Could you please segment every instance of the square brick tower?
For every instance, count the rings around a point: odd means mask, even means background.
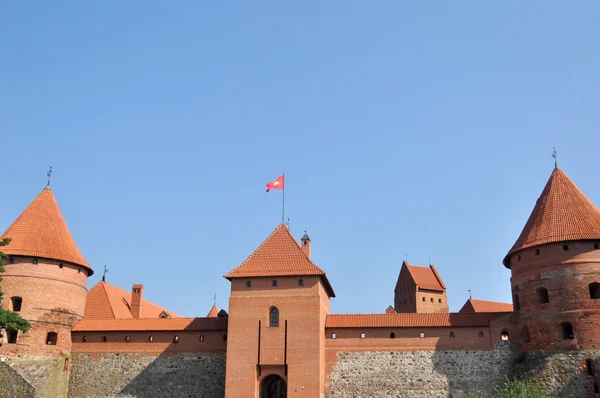
[[[325,366],[325,320],[330,311],[330,299],[335,295],[325,273],[310,260],[310,240],[306,234],[301,240],[302,247],[298,245],[285,225],[281,224],[271,234],[241,265],[224,276],[232,282],[229,307],[226,384],[226,398],[297,397],[322,397],[324,392]]]
[[[449,310],[445,286],[433,263],[428,267],[417,266],[408,264],[407,261],[403,261],[395,289],[394,308],[397,313],[447,313]]]

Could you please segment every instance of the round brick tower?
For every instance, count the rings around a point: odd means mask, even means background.
[[[0,349],[0,355],[30,354],[35,355],[58,355],[63,351],[69,351],[71,347],[71,330],[73,325],[83,317],[87,291],[86,287],[87,277],[93,274],[93,270],[86,261],[75,244],[50,188],[45,188],[1,237],[11,238],[11,243],[0,250],[9,256],[5,262],[5,271],[2,275],[1,287],[4,293],[2,307],[16,311],[33,326],[27,333],[5,330]]]
[[[557,165],[554,170],[535,206],[520,236],[503,261],[504,265],[512,271],[511,280],[514,308],[518,318],[519,337],[523,350],[594,350],[600,348],[600,334],[598,330],[600,323],[600,212]]]

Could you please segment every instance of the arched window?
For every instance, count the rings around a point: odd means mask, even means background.
[[[430,302],[433,303],[434,301],[434,299],[432,298],[430,298]]]
[[[590,297],[592,299],[600,299],[600,283],[598,283],[594,282],[589,285]]]
[[[365,339],[366,338],[366,334],[363,332],[361,332],[360,337],[361,339]]]
[[[539,303],[542,304],[549,303],[549,298],[548,291],[546,288],[542,287],[537,289],[537,294]]]
[[[420,332],[420,338],[424,338],[425,337],[425,333],[424,332]]]
[[[478,333],[478,337],[480,338],[484,338],[484,333],[483,331],[479,331]]]
[[[455,338],[455,333],[454,331],[450,331],[449,333],[449,337],[451,338]]]
[[[102,342],[107,342],[107,336],[102,336]]]
[[[442,299],[438,299],[438,303],[442,304],[440,303],[442,303]]]
[[[49,345],[56,345],[57,343],[57,333],[55,332],[49,332],[47,335],[46,344]]]
[[[393,332],[390,333],[390,338],[393,338],[391,339],[395,338],[395,333]]]
[[[175,335],[173,341],[175,343],[179,343],[179,336],[177,335]]]
[[[149,342],[153,342],[153,335],[150,335],[148,340]]]
[[[200,342],[204,342],[205,340],[204,335],[200,335],[199,340]]]
[[[125,336],[125,341],[128,342],[130,342],[130,336],[128,335]]]
[[[425,296],[424,298],[423,296],[422,301],[425,302],[426,300]]]
[[[586,364],[586,368],[588,376],[594,376],[593,362],[592,359],[587,358],[585,362]]]
[[[574,333],[572,324],[568,322],[564,322],[560,324],[561,328],[561,332],[563,341],[564,340],[569,340],[574,339]]]
[[[509,340],[509,336],[508,331],[502,331],[501,336],[501,340],[502,340],[506,341]]]
[[[337,337],[336,333],[332,333],[331,336],[332,339],[336,339]]]
[[[269,312],[269,323],[270,327],[278,327],[279,325],[279,312],[277,308],[276,307],[272,307]]]
[[[530,341],[530,335],[529,331],[527,327],[523,327],[521,330],[521,337],[523,342],[525,343],[529,343]]]
[[[516,311],[520,310],[520,307],[519,298],[518,294],[515,294],[514,297],[514,308]]]
[[[20,297],[11,297],[11,301],[12,311],[15,312],[19,312],[21,311],[22,303],[22,298]]]

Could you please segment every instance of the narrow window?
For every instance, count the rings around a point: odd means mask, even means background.
[[[426,300],[425,296],[424,298],[423,296],[422,301],[425,302]]]
[[[600,383],[595,383],[594,386],[594,393],[596,394],[600,394]]]
[[[149,342],[153,342],[153,335],[150,335],[149,338]]]
[[[298,282],[298,286],[302,287],[304,286],[303,279],[299,279]]]
[[[337,334],[336,333],[332,333],[331,336],[332,339],[336,339],[337,338]]]
[[[390,333],[390,338],[394,339],[395,337],[395,333],[393,332]]]
[[[589,376],[594,376],[594,373],[593,364],[592,360],[588,358],[585,362],[586,363],[586,367],[587,373]]]
[[[13,329],[7,329],[6,332],[7,332],[8,344],[17,344],[18,331]]]
[[[102,342],[107,342],[107,336],[102,336]]]
[[[521,261],[521,255],[518,255],[518,261]]]
[[[595,250],[599,250],[600,248],[600,244],[598,243],[594,243],[593,247],[594,247]]]
[[[62,269],[63,269],[63,263],[59,263],[59,268]]]
[[[430,302],[433,303],[434,301],[434,299],[432,298],[430,298]]]
[[[455,338],[455,333],[456,332],[452,331],[450,332],[449,333],[449,337],[451,338]]]
[[[38,264],[38,259],[36,258],[34,259],[33,260],[33,264]]]
[[[440,303],[442,303],[442,299],[438,299],[438,303],[442,304]]]
[[[125,341],[128,342],[130,342],[130,336],[128,335],[125,336]]]
[[[177,335],[175,335],[173,341],[174,343],[178,343],[179,341],[179,336]]]
[[[361,339],[365,339],[366,338],[366,334],[363,332],[361,332],[360,337]]]
[[[479,331],[478,333],[478,337],[480,338],[484,338],[484,333],[483,331]]]
[[[12,310],[14,312],[19,312],[21,311],[22,303],[22,298],[20,297],[13,297],[11,298]]]
[[[420,332],[420,338],[424,338],[425,337],[425,333],[424,332]]]
[[[561,329],[562,339],[565,340],[570,340],[574,339],[574,333],[572,324],[568,322],[565,322],[561,323]]]
[[[14,264],[14,258],[12,255],[10,258],[10,263],[13,264]]]
[[[276,307],[272,307],[269,312],[269,323],[270,327],[278,327],[279,325],[279,312],[277,308]]]
[[[205,339],[204,335],[200,335],[199,340],[200,342],[204,342],[205,340]]]
[[[225,335],[227,334],[223,335],[223,341],[227,341],[227,335]]]
[[[57,333],[55,332],[49,332],[47,335],[46,344],[49,345],[56,345],[57,343]]]
[[[249,288],[250,288],[252,284],[250,280],[249,280],[247,281],[246,282],[246,287]]]
[[[514,307],[515,311],[519,311],[520,309],[519,297],[518,294],[515,294],[514,297]]]
[[[82,338],[82,342],[87,342],[87,336],[84,335]]]
[[[521,337],[524,343],[530,343],[530,335],[529,331],[527,327],[523,327],[521,331]]]
[[[592,299],[600,299],[600,283],[598,283],[594,282],[589,285],[590,297]]]
[[[277,287],[277,280],[272,280],[272,285],[273,287]]]
[[[549,303],[549,298],[548,291],[547,289],[542,287],[542,288],[537,289],[537,294],[539,303],[542,304]]]
[[[64,371],[69,371],[69,358],[65,358],[64,367]]]
[[[535,251],[535,255],[538,256],[540,255],[540,249],[536,249]]]
[[[569,251],[569,246],[570,245],[566,244],[564,245],[563,246],[563,250],[565,251]]]
[[[502,340],[506,341],[509,340],[509,336],[508,331],[502,331],[501,336],[501,340]]]

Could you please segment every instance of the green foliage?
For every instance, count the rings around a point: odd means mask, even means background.
[[[526,380],[507,380],[502,386],[497,389],[500,398],[547,398],[549,397],[546,392],[531,379]]]
[[[31,325],[17,313],[7,310],[5,310],[0,307],[0,328],[4,328],[18,330],[26,332],[30,329]],[[4,264],[4,260],[6,257],[5,253],[0,252],[0,274],[5,271]],[[5,238],[0,241],[0,247],[6,246],[11,242],[10,238]],[[0,304],[1,306],[3,295],[2,290],[0,287]],[[2,281],[2,277],[0,275],[0,283]]]

